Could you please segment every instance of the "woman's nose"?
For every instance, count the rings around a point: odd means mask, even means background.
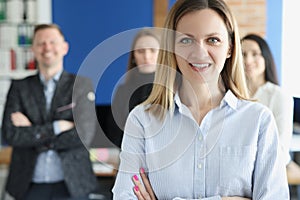
[[[208,51],[207,46],[203,43],[195,43],[194,46],[192,54],[193,52],[196,56],[197,54],[197,57],[206,57],[208,55]]]
[[[151,50],[147,49],[146,49],[144,53],[144,58],[146,59],[150,59],[152,55],[151,52]]]
[[[244,62],[246,65],[252,62],[253,60],[253,56],[250,55],[246,53],[245,52],[243,56]]]

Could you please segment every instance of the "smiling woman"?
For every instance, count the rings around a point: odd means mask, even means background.
[[[254,34],[249,34],[242,38],[242,49],[243,53],[248,86],[252,97],[269,108],[273,112],[278,130],[280,146],[280,150],[283,154],[284,161],[286,164],[287,173],[289,179],[295,170],[300,175],[299,166],[291,160],[290,153],[290,147],[293,130],[293,108],[294,104],[292,96],[287,93],[279,87],[275,63],[273,57],[272,53],[266,41],[258,35]]]
[[[179,20],[177,27],[177,32],[175,42],[175,49],[176,59],[178,63],[178,66],[181,72],[189,81],[194,82],[193,86],[196,86],[194,81],[188,78],[189,75],[184,73],[191,73],[195,75],[191,70],[198,72],[198,77],[203,79],[203,83],[206,83],[205,87],[209,87],[211,91],[215,90],[213,85],[218,81],[220,72],[222,71],[224,62],[230,55],[230,43],[225,24],[219,24],[219,15],[212,10],[203,10],[203,12],[196,12],[188,13]],[[196,22],[200,19],[207,22],[202,24]]]
[[[278,151],[278,140],[276,127],[273,116],[265,106],[248,100],[248,95],[243,65],[239,34],[236,22],[225,2],[221,0],[177,0],[167,16],[161,42],[153,88],[149,96],[144,103],[137,106],[130,113],[126,122],[120,157],[121,161],[113,191],[115,200],[122,199],[196,199],[223,200],[237,199],[242,200],[275,199],[286,200],[290,198],[284,165]]]

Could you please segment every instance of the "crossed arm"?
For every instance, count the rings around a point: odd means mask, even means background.
[[[27,127],[32,125],[32,124],[28,118],[27,117],[27,116],[20,112],[15,112],[11,114],[11,120],[13,125],[17,127]],[[58,120],[58,126],[60,131],[61,129],[61,132],[67,131],[73,128],[74,126],[74,122],[69,121],[65,120]]]
[[[132,178],[132,180],[134,184],[135,185],[133,189],[135,194],[138,199],[139,200],[157,200],[157,199],[153,190],[150,182],[143,168],[141,168],[140,171],[140,175],[142,179],[143,180],[139,180],[137,176],[135,174]],[[234,196],[236,197],[222,197],[222,200],[250,200],[252,199],[240,197]],[[184,200],[183,198],[182,200]]]

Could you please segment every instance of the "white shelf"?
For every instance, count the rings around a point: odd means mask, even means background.
[[[29,50],[29,46],[19,45],[19,38],[18,25],[28,25],[32,26],[38,23],[52,23],[52,0],[36,0],[36,10],[30,13],[32,18],[26,18],[28,23],[21,21],[17,20],[12,20],[6,16],[6,19],[0,21],[0,33],[2,30],[2,34],[0,34],[0,97],[0,126],[1,128],[2,118],[7,93],[12,79],[21,79],[26,77],[37,73],[37,70],[26,70],[25,68],[27,59],[26,54],[27,50]],[[16,54],[16,62],[15,64],[16,70],[10,71],[11,67],[11,49],[14,49]],[[15,12],[18,7],[17,8],[9,11]],[[9,16],[15,16],[14,14]],[[21,0],[18,2],[22,2]],[[1,137],[0,140],[1,143]]]
[[[5,72],[0,72],[0,79],[21,79],[26,77],[37,73],[37,70],[13,70],[15,71]]]

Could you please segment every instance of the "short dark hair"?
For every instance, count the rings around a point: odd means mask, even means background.
[[[39,24],[35,26],[34,30],[33,39],[38,31],[50,28],[58,30],[60,34],[61,34],[64,39],[65,37],[60,27],[56,24]]]

